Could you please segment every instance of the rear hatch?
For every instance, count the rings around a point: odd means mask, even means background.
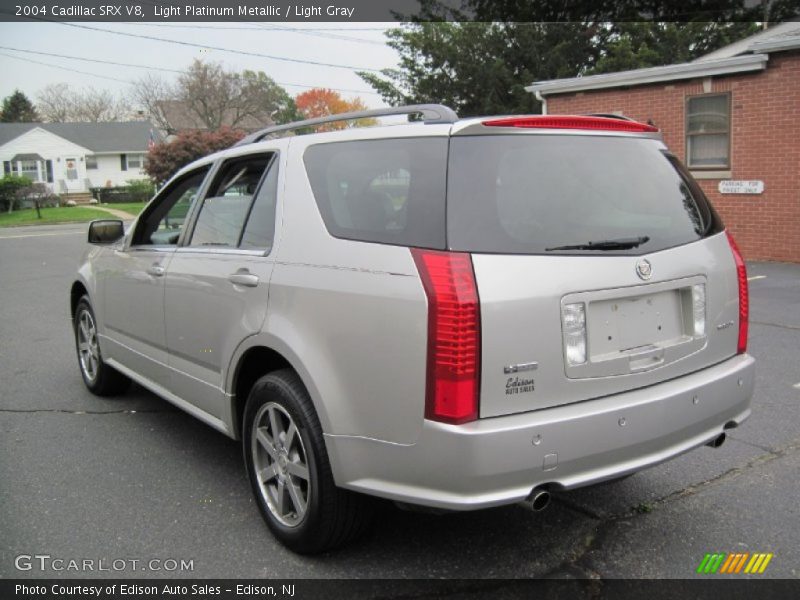
[[[448,247],[471,254],[481,311],[481,352],[480,417],[498,416],[576,402],[655,384],[716,364],[737,353],[738,286],[736,266],[720,220],[693,179],[655,136],[603,131],[523,131],[513,128],[472,126],[452,136],[448,172]]]

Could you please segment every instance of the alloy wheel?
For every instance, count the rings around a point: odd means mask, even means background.
[[[306,453],[302,438],[294,421],[288,412],[280,404],[269,402],[260,408],[253,422],[251,450],[255,472],[261,494],[274,518],[286,527],[296,527],[302,522],[307,512],[312,489]]]
[[[94,382],[97,376],[100,358],[95,322],[91,313],[87,310],[83,310],[79,313],[77,331],[77,340],[80,363],[83,374],[89,381]]]

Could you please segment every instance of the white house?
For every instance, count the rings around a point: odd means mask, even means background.
[[[108,187],[124,185],[130,180],[147,179],[143,169],[145,157],[150,142],[155,141],[152,125],[148,122],[135,122],[85,123],[0,123],[0,159],[3,165],[3,173],[26,176],[35,182],[46,183],[55,194],[85,194],[93,187]]]

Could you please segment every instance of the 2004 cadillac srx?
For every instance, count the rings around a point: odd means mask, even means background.
[[[446,106],[424,105],[335,116],[266,129],[182,169],[160,191],[125,234],[120,221],[98,221],[89,226],[89,248],[70,291],[80,373],[92,393],[119,394],[131,379],[243,444],[248,476],[263,517],[274,534],[296,552],[316,552],[342,544],[364,529],[374,495],[406,504],[463,511],[519,502],[543,509],[550,493],[622,477],[703,445],[720,445],[727,430],[749,417],[755,362],[747,353],[748,282],[742,256],[702,191],[651,126],[612,116],[524,116],[460,119]],[[290,136],[282,134],[331,121],[417,113],[419,122]]]

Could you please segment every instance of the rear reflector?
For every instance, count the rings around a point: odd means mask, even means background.
[[[726,233],[735,262],[737,271],[739,308],[739,330],[737,350],[738,354],[746,353],[748,337],[749,303],[748,283],[745,263],[736,243],[730,232],[726,230]]]
[[[582,116],[540,115],[536,116],[512,117],[483,121],[483,126],[498,127],[568,129],[602,130],[636,132],[657,132],[658,128],[650,125],[628,120],[604,117]]]
[[[428,338],[425,418],[438,421],[457,424],[475,420],[478,416],[480,353],[480,308],[471,257],[466,253],[460,253],[410,249],[418,270],[428,299]]]

